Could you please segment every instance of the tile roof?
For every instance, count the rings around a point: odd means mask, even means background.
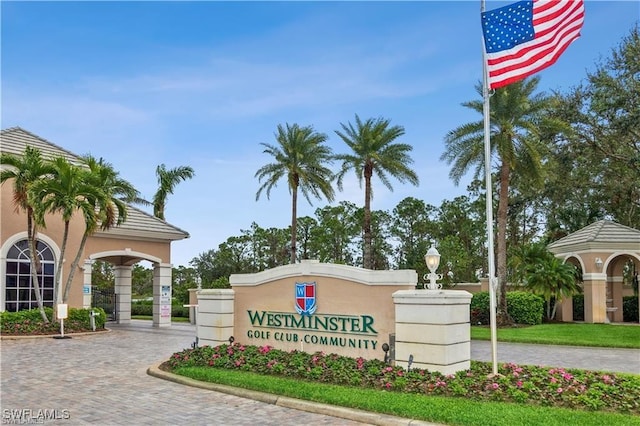
[[[96,236],[134,238],[160,240],[178,240],[188,238],[189,233],[130,205],[127,205],[127,220],[122,224],[107,231],[99,231],[95,233]],[[58,156],[63,156],[73,163],[79,165],[83,163],[81,157],[49,141],[19,127],[13,127],[0,131],[0,152],[16,155],[21,155],[28,145],[39,149],[45,158],[52,158]]]
[[[617,245],[627,247],[640,252],[640,230],[634,229],[609,220],[600,220],[589,225],[552,243],[548,245],[548,248],[553,251],[560,249],[572,247],[601,246],[599,247],[607,246],[612,247]]]

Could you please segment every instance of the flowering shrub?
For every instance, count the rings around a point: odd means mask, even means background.
[[[368,360],[318,352],[311,354],[295,350],[288,352],[265,346],[247,346],[236,343],[212,347],[208,346],[186,349],[173,355],[164,365],[171,370],[193,366],[232,369],[332,384],[362,387],[392,391],[465,398],[480,401],[498,401],[586,410],[612,411],[640,415],[640,376],[571,369],[524,366],[508,363],[499,366],[499,376],[491,377],[491,363],[472,361],[469,370],[450,375],[419,369],[406,370],[400,367],[390,366],[379,360]]]
[[[0,313],[0,334],[5,335],[19,336],[22,335],[52,335],[60,333],[60,323],[57,321],[51,321],[53,317],[53,309],[49,307],[45,307],[45,312],[50,321],[48,324],[43,323],[40,313],[38,309],[27,310],[15,312],[4,312]],[[90,313],[88,309],[83,309],[69,308],[68,317],[65,321],[64,326],[65,333],[93,331],[90,325]],[[93,308],[99,315],[95,317],[96,329],[104,329],[104,325],[106,318],[106,313],[100,308]]]

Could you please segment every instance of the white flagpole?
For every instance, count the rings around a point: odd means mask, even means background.
[[[483,42],[483,105],[484,127],[485,178],[486,194],[486,218],[488,253],[488,269],[489,283],[490,305],[491,350],[492,356],[492,371],[493,375],[498,375],[497,360],[497,337],[496,314],[496,286],[494,253],[492,191],[491,164],[490,127],[490,101],[488,74],[486,56],[486,49]],[[485,12],[485,0],[481,0],[481,12]]]

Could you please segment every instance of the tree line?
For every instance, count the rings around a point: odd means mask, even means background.
[[[432,240],[436,242],[445,262],[440,270],[448,281],[472,281],[487,270],[484,217],[486,192],[483,181],[475,179],[468,188],[469,195],[445,201],[437,208],[412,197],[402,201],[391,211],[371,211],[372,177],[376,176],[391,191],[391,179],[418,185],[418,177],[412,168],[411,145],[398,141],[404,134],[404,128],[383,117],[362,120],[357,114],[354,122],[342,123],[335,133],[347,146],[349,153],[335,155],[326,144],[327,135],[296,123],[276,126],[275,144],[261,144],[272,160],[256,171],[259,187],[255,198],[269,194],[279,181],[284,179],[292,197],[291,225],[285,229],[273,228],[263,229],[255,222],[218,246],[193,258],[189,267],[174,268],[174,284],[177,289],[201,281],[203,286],[223,285],[231,273],[253,272],[309,258],[373,269],[408,268],[426,272],[422,258]],[[499,290],[499,314],[506,314],[505,284],[510,280],[529,280],[513,263],[531,244],[547,244],[602,218],[640,229],[640,37],[637,24],[582,82],[564,92],[539,93],[537,76],[497,89],[491,97],[492,200],[496,205],[496,255]],[[482,97],[462,104],[478,113],[478,121],[460,125],[444,136],[445,152],[440,159],[451,165],[450,177],[457,183],[470,171],[477,178],[484,173]],[[352,171],[364,188],[364,206],[343,202],[316,209],[315,217],[297,217],[297,199],[299,191],[309,203],[312,199],[334,201],[335,189],[341,190],[344,177]],[[79,198],[100,211],[100,197],[85,195]],[[16,204],[28,212],[45,200],[35,198],[25,204]],[[88,216],[87,229],[109,221]],[[534,248],[527,253],[528,259],[536,259]],[[101,189],[116,199],[117,192]],[[335,173],[330,167],[335,161],[339,164]],[[192,177],[192,172],[173,181]],[[163,211],[164,203],[155,212]],[[165,198],[172,190],[163,192]]]

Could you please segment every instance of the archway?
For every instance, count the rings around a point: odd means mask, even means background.
[[[611,221],[603,220],[594,223],[549,245],[548,249],[558,257],[580,266],[582,273],[584,296],[584,321],[590,323],[622,322],[623,318],[623,296],[632,295],[633,291],[630,280],[625,279],[624,270],[626,264],[632,262],[636,271],[640,268],[640,231]],[[563,300],[560,315],[562,321],[573,321],[572,299]]]

